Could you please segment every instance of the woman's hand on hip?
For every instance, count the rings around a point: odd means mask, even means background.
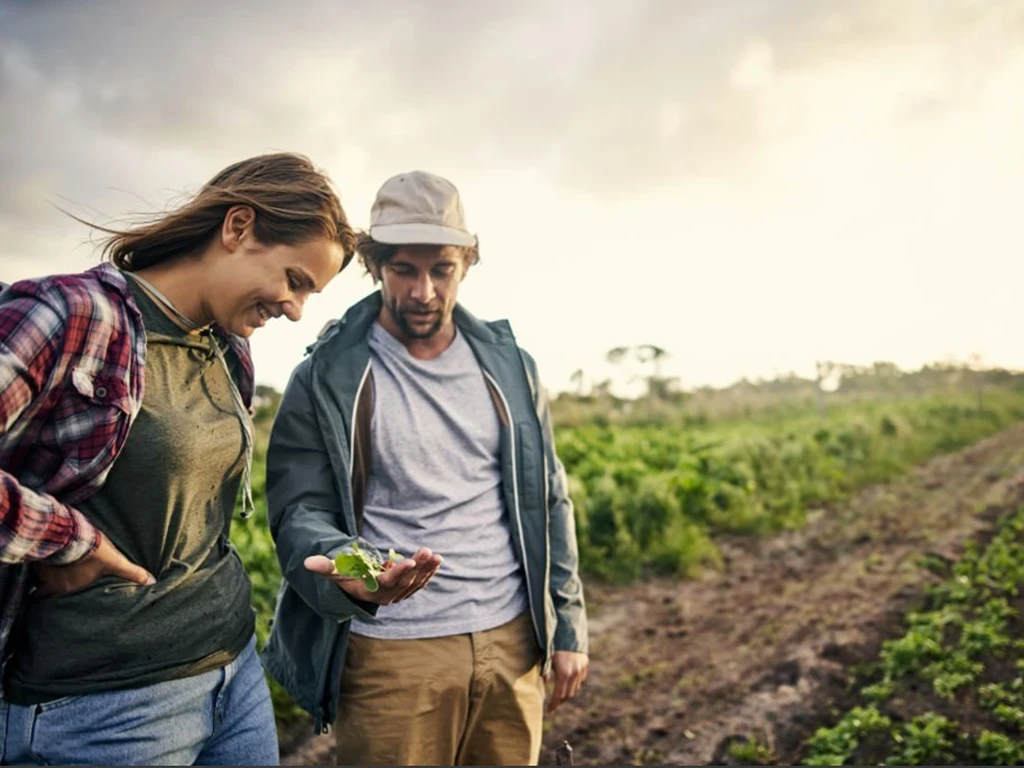
[[[49,565],[42,562],[34,562],[33,569],[38,583],[32,595],[36,598],[43,598],[84,589],[103,576],[113,576],[145,586],[155,584],[155,578],[145,569],[133,563],[118,550],[105,535],[101,534],[99,544],[91,553],[72,563],[61,565]]]

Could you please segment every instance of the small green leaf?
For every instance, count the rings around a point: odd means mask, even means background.
[[[339,575],[348,578],[360,578],[370,571],[370,565],[364,558],[361,552],[352,554],[342,553],[337,555],[334,562]]]
[[[374,592],[379,589],[379,584],[376,578],[384,569],[383,564],[374,553],[360,548],[356,542],[336,556],[334,562],[339,575],[345,578],[360,578],[369,591]],[[396,556],[401,559],[392,549],[388,559],[392,559]]]

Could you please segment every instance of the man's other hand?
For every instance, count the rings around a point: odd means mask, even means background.
[[[589,668],[589,658],[586,654],[569,651],[554,651],[552,658],[552,671],[554,679],[554,687],[546,709],[548,713],[554,712],[565,701],[576,696],[587,676]],[[550,674],[545,680],[550,680]]]

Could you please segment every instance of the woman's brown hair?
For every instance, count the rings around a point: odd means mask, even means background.
[[[124,230],[90,225],[111,236],[104,241],[103,255],[116,266],[127,271],[141,270],[170,258],[201,252],[218,232],[229,209],[237,205],[250,205],[255,212],[254,235],[262,243],[268,245],[297,245],[321,237],[338,243],[344,251],[343,270],[354,255],[356,238],[329,178],[304,156],[291,153],[274,153],[255,156],[232,164],[216,175],[190,200],[175,210]]]

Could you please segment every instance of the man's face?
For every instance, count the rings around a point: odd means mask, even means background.
[[[382,267],[380,275],[384,304],[389,315],[406,340],[429,339],[451,324],[459,286],[467,270],[463,248],[452,246],[420,245],[401,246],[391,259]]]

